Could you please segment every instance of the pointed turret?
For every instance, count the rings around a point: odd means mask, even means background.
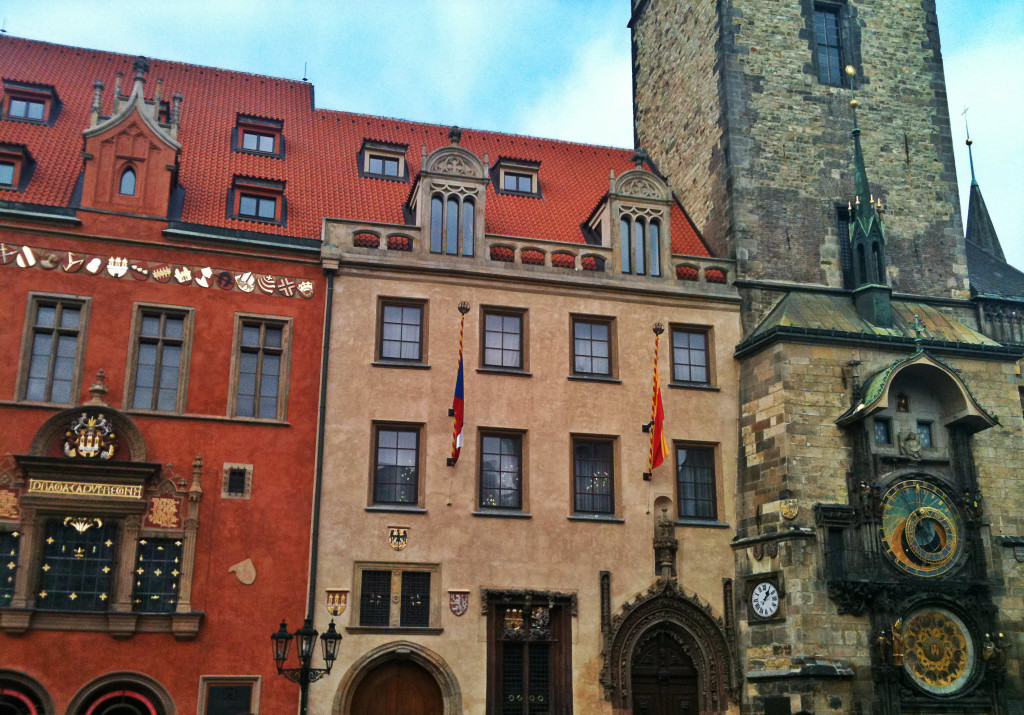
[[[972,150],[973,141],[968,137],[967,142],[971,171],[971,184],[969,198],[966,232],[966,241],[977,246],[1000,261],[1005,263],[1005,258],[995,228],[988,211],[975,175]]]

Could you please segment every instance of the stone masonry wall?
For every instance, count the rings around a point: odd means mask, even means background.
[[[651,0],[634,19],[636,140],[650,152],[701,229],[717,249],[724,235],[729,253],[739,259],[746,277],[841,285],[835,207],[853,196],[850,90],[819,84],[812,49],[812,0]],[[847,4],[847,59],[859,67],[857,82],[863,145],[872,190],[884,197],[889,209],[885,217],[891,283],[896,291],[967,298],[967,279],[934,0],[862,0]]]

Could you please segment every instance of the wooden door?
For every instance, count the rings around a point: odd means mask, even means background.
[[[632,676],[633,715],[696,715],[699,711],[696,669],[680,644],[666,631],[658,631],[644,639],[638,646],[633,659]]]
[[[382,664],[367,674],[358,685],[352,700],[351,715],[443,715],[443,703],[440,688],[432,676],[422,667],[410,661],[398,660]]]

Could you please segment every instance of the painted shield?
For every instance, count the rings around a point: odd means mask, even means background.
[[[455,616],[460,617],[467,612],[469,603],[469,590],[449,590],[449,606],[451,611]]]
[[[9,245],[4,243],[0,243],[0,264],[6,265],[14,261],[18,253],[18,247]]]
[[[172,269],[170,265],[166,264],[159,264],[151,268],[151,276],[156,282],[166,283],[171,279],[172,273]]]
[[[328,588],[326,591],[326,607],[331,616],[337,617],[343,614],[346,609],[349,591],[346,589]]]
[[[397,551],[403,550],[407,546],[408,540],[408,527],[393,526],[389,526],[389,542],[393,549]]]
[[[799,512],[799,507],[796,499],[786,499],[781,502],[780,508],[781,514],[785,519],[790,520],[795,519]]]

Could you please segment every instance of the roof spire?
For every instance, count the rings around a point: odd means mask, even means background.
[[[972,187],[978,185],[975,174],[972,149],[973,141],[970,137],[969,130],[969,126],[967,120],[967,113],[970,109],[965,106],[962,115],[964,119],[966,135],[966,144],[968,148],[969,160],[971,172],[971,183]]]
[[[970,188],[965,237],[966,241],[977,246],[1001,262],[1006,262],[997,233],[983,198],[980,187],[975,177],[971,147],[973,143],[968,134],[967,143],[971,164],[972,180]]]

